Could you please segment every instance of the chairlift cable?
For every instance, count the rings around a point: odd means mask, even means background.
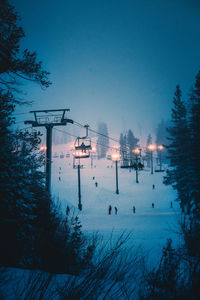
[[[109,149],[120,152],[122,151],[119,149],[113,148],[115,147],[106,146],[100,143],[96,142],[91,139],[91,143],[97,145],[99,145],[108,149]],[[77,138],[79,137],[68,132],[55,128],[53,129],[56,130],[65,134],[69,135],[73,137]]]
[[[96,131],[97,130],[91,129],[89,126],[88,131],[89,131],[96,134],[104,137],[115,142],[119,144],[119,140],[115,138],[109,136]],[[85,128],[85,125],[83,125],[80,123],[76,121],[72,121],[74,122],[73,124],[81,128]],[[145,147],[141,147],[139,148],[146,149]],[[21,113],[24,114],[28,114],[26,113]],[[76,136],[77,138],[79,137],[77,136]],[[126,144],[129,145],[131,144]]]
[[[113,141],[118,143],[119,145],[119,140],[117,140],[117,139],[101,133],[94,130],[90,128],[88,128],[89,131],[94,133],[98,135],[100,135]],[[85,126],[75,121],[74,122],[75,125],[80,127],[84,127]],[[146,147],[138,147],[144,150],[146,150]],[[130,145],[131,147],[131,145],[127,143],[126,145]]]
[[[28,112],[26,113],[13,113],[12,116],[25,115],[30,113]]]
[[[88,126],[88,131],[89,131],[98,135],[102,136],[119,144],[119,140],[115,138],[109,136],[101,133],[89,127]],[[81,128],[85,128],[85,125],[82,124],[76,121],[73,121],[73,124]],[[57,130],[65,133],[72,136],[73,137],[74,137],[78,138],[78,136],[73,135],[69,133],[62,131],[58,129],[55,130]],[[110,149],[115,149],[113,150],[121,152],[121,150],[118,150],[114,148],[113,147],[105,146],[106,147]],[[147,149],[147,147],[138,147],[144,151],[148,150]],[[131,146],[131,145],[127,143],[125,146]],[[105,145],[99,144],[101,143],[98,143],[99,145],[103,146]],[[26,113],[20,113],[23,114],[28,114]],[[17,115],[21,115],[19,114],[14,114]],[[24,121],[22,121],[18,122],[19,123]],[[16,124],[18,123],[17,122],[15,123]]]

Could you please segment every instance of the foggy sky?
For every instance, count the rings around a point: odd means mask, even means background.
[[[28,84],[23,88],[28,92],[27,99],[35,102],[32,107],[19,107],[16,112],[24,112],[35,109],[47,109],[70,108],[71,112],[68,116],[83,124],[87,123],[96,130],[98,121],[107,122],[109,134],[114,137],[118,137],[121,131],[131,129],[140,139],[142,134],[145,140],[148,133],[152,133],[158,123],[163,119],[167,120],[170,116],[171,107],[176,84],[180,84],[186,97],[197,73],[200,68],[200,8],[197,1],[131,0],[99,0],[11,0],[21,18],[21,23],[26,35],[21,46],[37,51],[39,59],[43,61],[45,67],[51,74],[52,86],[43,92],[37,85]]]

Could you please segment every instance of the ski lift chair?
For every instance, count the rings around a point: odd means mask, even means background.
[[[86,136],[82,137],[77,137],[76,141],[75,142],[75,152],[74,157],[78,159],[81,158],[89,158],[90,156],[90,150],[92,150],[91,142],[91,138],[88,137],[88,125],[83,126],[86,128]]]

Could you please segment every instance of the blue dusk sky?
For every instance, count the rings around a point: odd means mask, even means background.
[[[184,97],[187,97],[190,88],[194,82],[195,76],[200,68],[200,6],[197,1],[189,0],[99,0],[11,0],[21,18],[21,23],[26,35],[21,44],[22,48],[28,48],[37,51],[39,60],[43,61],[44,68],[51,72],[52,86],[43,92],[38,85],[27,84],[24,88],[27,92],[27,99],[35,102],[31,107],[19,107],[16,112],[43,109],[71,108],[69,117],[83,124],[87,123],[96,131],[99,120],[107,123],[110,136],[119,137],[120,132],[131,129],[137,137],[145,141],[148,133],[153,133],[157,125],[162,119],[166,120],[170,118],[173,96],[176,85],[180,84]],[[29,116],[24,116],[25,120]]]

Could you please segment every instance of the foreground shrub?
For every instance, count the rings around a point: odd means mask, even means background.
[[[143,265],[143,258],[136,252],[130,252],[130,249],[125,250],[126,241],[128,237],[123,234],[115,243],[110,237],[107,243],[103,242],[99,237],[95,237],[96,246],[92,261],[86,268],[81,270],[78,275],[62,275],[46,273],[42,271],[36,271],[13,269],[2,270],[2,274],[9,274],[9,282],[4,280],[4,275],[0,280],[2,283],[0,286],[1,299],[19,300],[28,299],[33,300],[46,299],[50,300],[61,299],[71,299],[75,300],[82,299],[136,299],[135,297],[137,293],[137,286],[141,280],[141,269]]]

